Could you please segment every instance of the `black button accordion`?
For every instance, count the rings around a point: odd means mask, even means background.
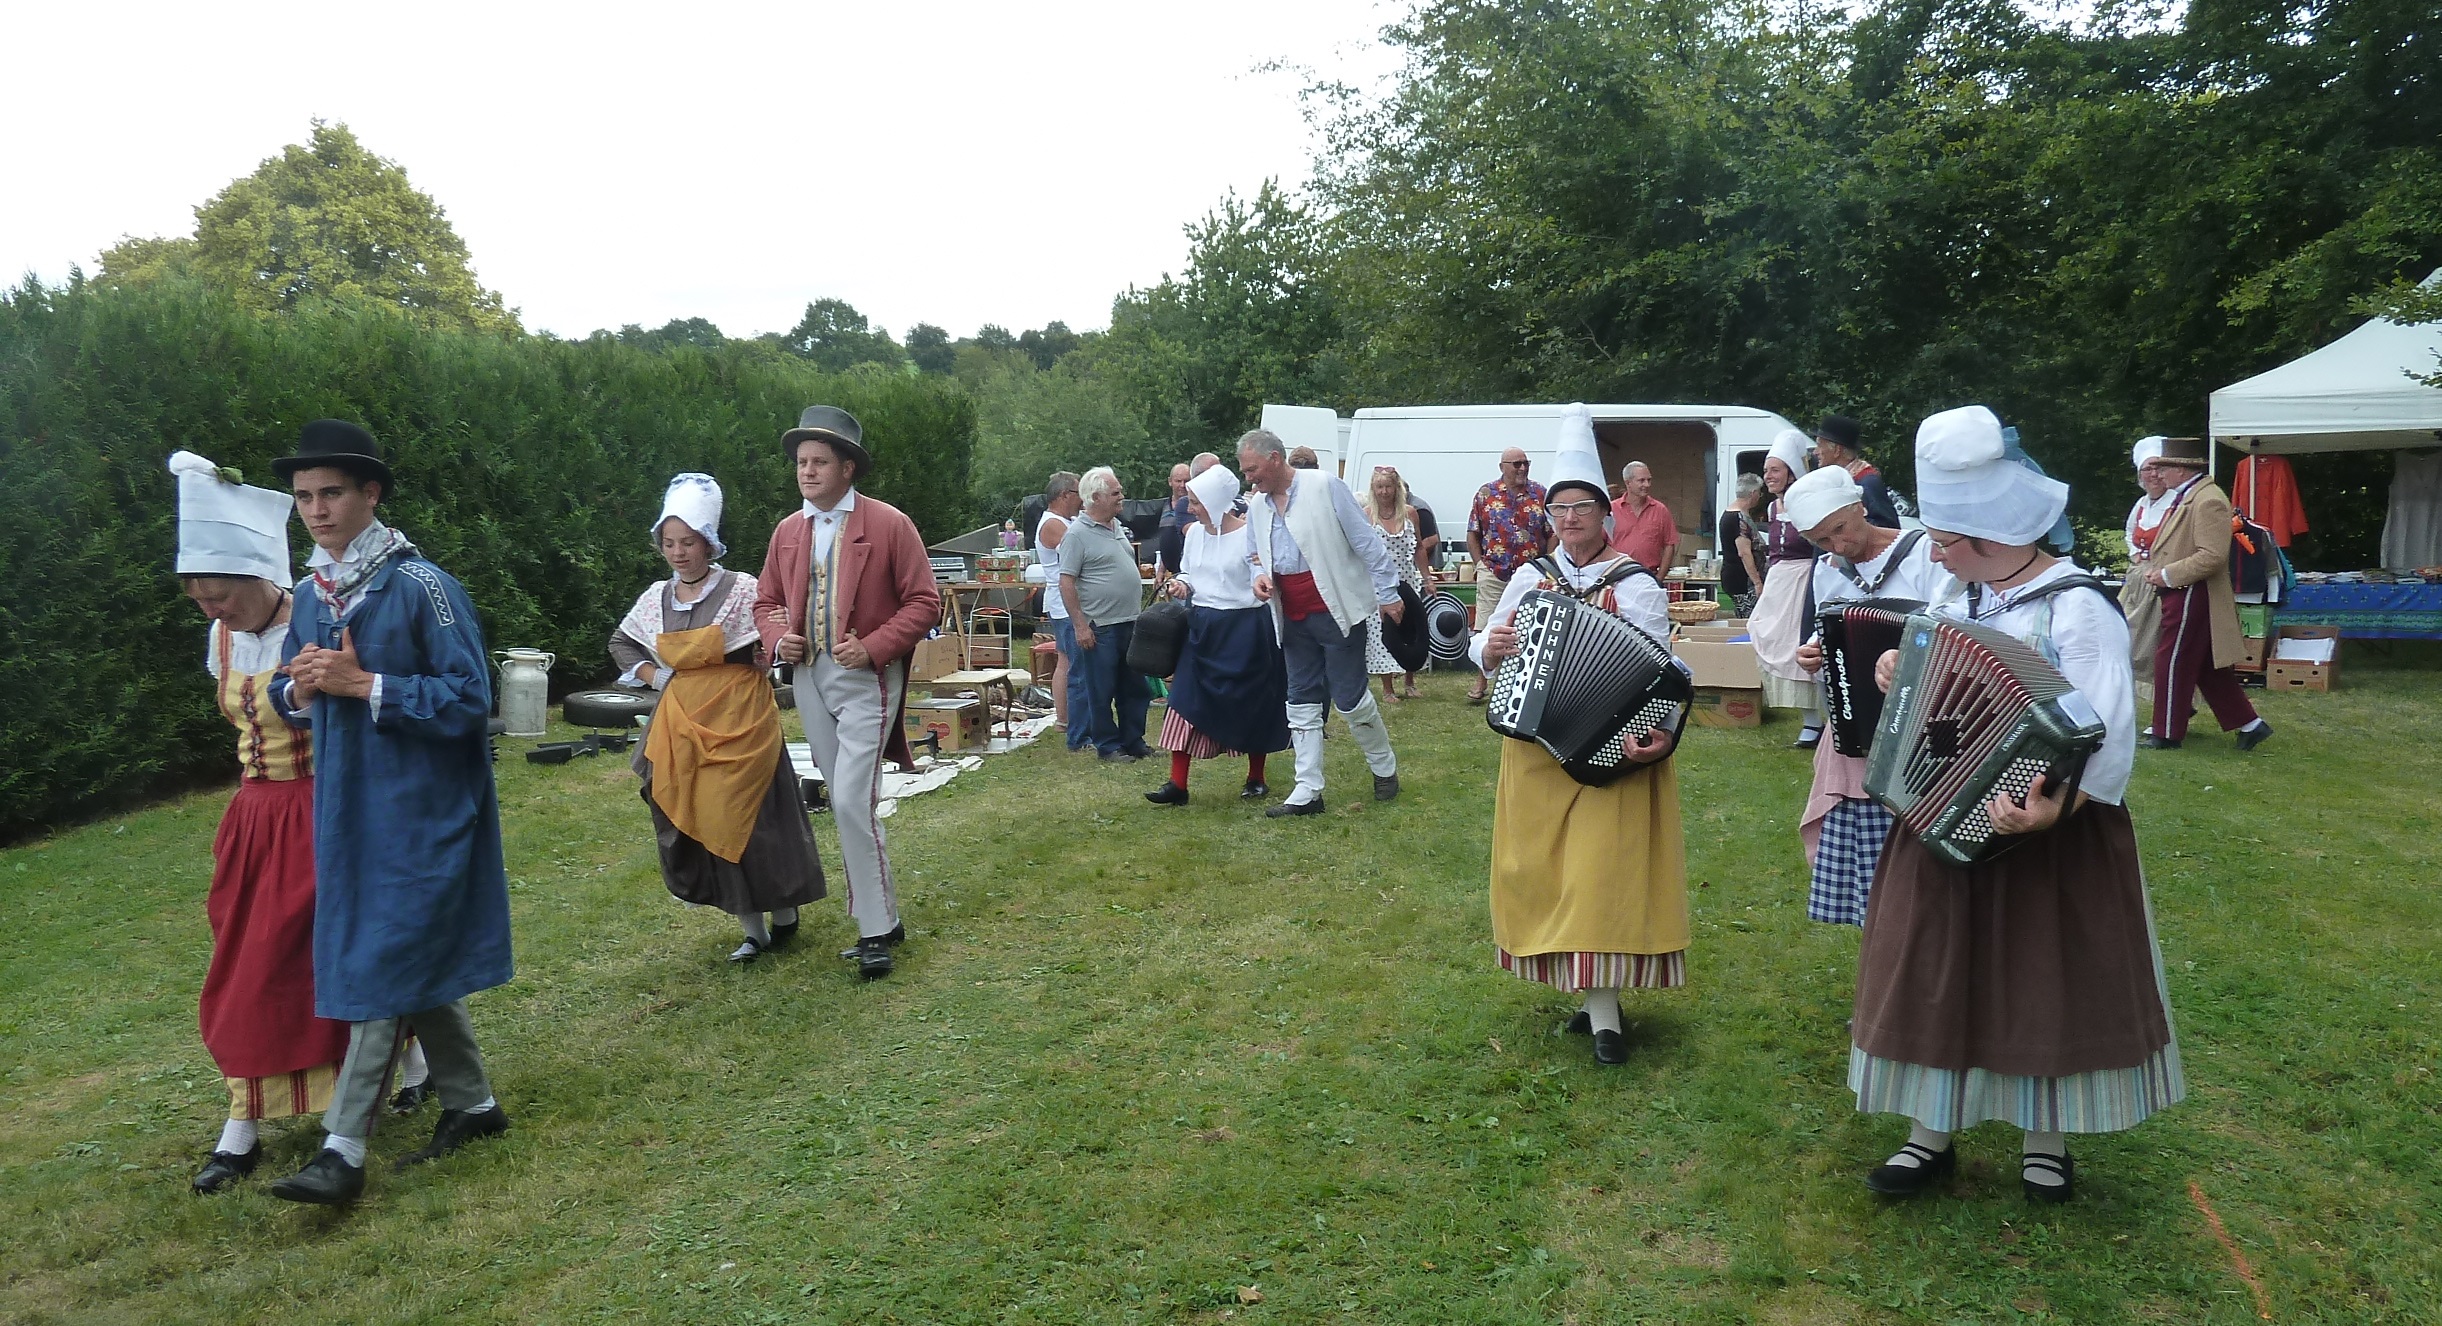
[[[1984,808],[1997,794],[2022,804],[2038,775],[2047,779],[2047,788],[2073,800],[2088,758],[2102,746],[2106,730],[2094,707],[2030,645],[1989,627],[1918,613],[1906,619],[1896,675],[1869,756],[1864,789],[1910,829],[1937,857],[1962,866],[1990,858],[2016,844],[2015,836],[1996,834]]]
[[[1913,599],[1871,598],[1828,603],[1817,609],[1817,628],[1824,659],[1822,671],[1823,701],[1835,752],[1856,758],[1868,755],[1885,698],[1873,675],[1882,654],[1900,647],[1903,629],[1910,614],[1922,612],[1927,605]]]
[[[1510,623],[1518,636],[1519,652],[1501,663],[1489,687],[1486,706],[1487,725],[1504,736],[1538,743],[1580,784],[1602,787],[1642,767],[1626,757],[1626,748],[1656,730],[1678,735],[1694,693],[1686,674],[1674,663],[1668,645],[1615,615],[1562,594],[1537,589],[1524,597]]]

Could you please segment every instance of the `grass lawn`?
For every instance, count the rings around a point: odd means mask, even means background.
[[[1237,799],[1235,771],[1200,765],[1192,807],[1162,812],[1141,801],[1156,767],[1106,768],[1042,742],[905,805],[889,826],[912,938],[890,980],[863,986],[830,953],[851,938],[835,896],[810,914],[798,949],[743,970],[724,966],[730,922],[667,898],[623,761],[530,767],[507,740],[500,770],[521,973],[472,1008],[513,1133],[402,1176],[388,1162],[430,1132],[431,1110],[377,1134],[367,1199],[338,1214],[278,1203],[264,1189],[319,1144],[310,1120],[270,1126],[258,1176],[211,1200],[186,1191],[226,1102],[195,1029],[211,836],[227,793],[202,794],[0,852],[0,1314],[8,1322],[1308,1322],[2254,1322],[2258,1308],[2191,1191],[2211,1205],[2281,1321],[2442,1321],[2442,1095],[2436,1091],[2442,675],[2353,663],[2340,693],[2266,699],[2276,740],[2245,758],[2220,737],[2141,757],[2133,793],[2192,1095],[2133,1134],[2077,1141],[2079,1200],[2036,1210],[2017,1195],[2014,1131],[1967,1133],[1957,1180],[1916,1204],[1882,1205],[1858,1181],[1905,1133],[1897,1119],[1858,1116],[1843,1084],[1856,933],[1808,923],[1795,823],[1809,772],[1788,724],[1693,734],[1681,759],[1695,926],[1690,989],[1627,996],[1632,1062],[1605,1070],[1559,1028],[1572,1002],[1493,966],[1484,885],[1496,741],[1449,677],[1391,713],[1406,795],[1374,806],[1352,741],[1331,741],[1332,814],[1268,822]]]

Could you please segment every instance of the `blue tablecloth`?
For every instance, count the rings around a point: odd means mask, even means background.
[[[2442,639],[2442,585],[2299,584],[2276,609],[2276,626],[2328,625],[2340,627],[2344,639]]]

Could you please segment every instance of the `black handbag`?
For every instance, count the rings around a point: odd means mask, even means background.
[[[1173,675],[1183,652],[1189,630],[1189,609],[1186,603],[1176,600],[1165,600],[1143,611],[1136,621],[1133,635],[1124,662],[1129,669],[1145,676],[1167,678]]]

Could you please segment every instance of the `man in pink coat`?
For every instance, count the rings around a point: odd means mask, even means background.
[[[893,969],[892,949],[905,937],[877,810],[883,760],[912,763],[901,727],[908,656],[940,619],[941,602],[926,548],[909,516],[853,487],[872,467],[858,421],[842,408],[810,405],[782,439],[805,503],[775,528],[759,583],[754,615],[769,655],[794,667],[795,695],[813,759],[828,784],[847,882],[847,906],[858,927],[859,943],[847,953],[866,980],[885,976]]]

